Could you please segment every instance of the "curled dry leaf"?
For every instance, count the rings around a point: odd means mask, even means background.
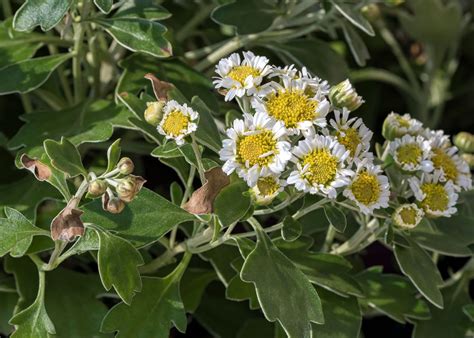
[[[120,213],[125,207],[125,202],[118,198],[114,196],[110,197],[108,193],[106,193],[102,195],[102,204],[103,210],[111,213],[116,214]]]
[[[220,167],[216,167],[204,173],[207,181],[204,185],[194,192],[189,200],[183,207],[187,211],[194,214],[207,214],[213,212],[213,204],[216,197],[221,190],[230,183],[229,177],[224,173]]]
[[[39,160],[30,158],[27,154],[22,154],[20,160],[24,168],[32,172],[39,181],[43,181],[47,180],[51,177],[52,173],[50,168],[45,164],[40,161]]]
[[[156,76],[150,73],[148,73],[143,77],[151,81],[154,93],[158,101],[159,100],[167,100],[168,98],[168,91],[172,89],[173,88],[173,84],[163,81],[159,80]]]
[[[83,212],[77,208],[80,201],[80,199],[73,197],[68,203],[64,209],[54,218],[51,224],[51,236],[53,240],[72,241],[77,237],[84,235],[84,227],[83,223],[80,218]]]

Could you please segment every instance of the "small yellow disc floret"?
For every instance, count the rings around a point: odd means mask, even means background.
[[[228,74],[228,77],[238,82],[243,85],[244,85],[245,81],[246,78],[250,75],[254,77],[258,77],[261,73],[257,69],[250,66],[243,65],[245,66],[234,66]]]
[[[303,167],[309,164],[309,168],[304,172],[303,177],[309,181],[312,185],[317,184],[321,184],[327,186],[335,179],[338,167],[338,162],[337,158],[333,155],[326,149],[317,149],[309,153],[304,156],[301,163]]]
[[[458,171],[456,165],[450,156],[443,151],[442,149],[438,148],[434,148],[433,151],[434,155],[432,159],[435,169],[442,169],[447,179],[456,182],[458,175]]]
[[[414,143],[410,143],[410,144],[403,145],[398,148],[397,153],[398,161],[403,164],[415,164],[413,165],[419,164],[422,153],[422,150],[418,145]]]
[[[364,205],[369,205],[374,203],[378,201],[380,194],[380,185],[378,181],[376,176],[365,171],[359,173],[354,181],[351,186],[351,190],[356,200],[360,203]]]
[[[189,116],[185,115],[179,110],[174,110],[168,114],[165,118],[165,120],[162,126],[163,131],[168,135],[173,136],[177,136],[184,132],[183,131],[187,129],[189,124],[190,120]]]
[[[258,165],[263,167],[271,163],[277,153],[276,142],[271,131],[263,131],[259,133],[251,135],[244,136],[237,142],[237,150],[238,160],[243,164],[247,163],[251,166]]]
[[[261,195],[266,196],[270,196],[276,193],[280,187],[279,183],[275,179],[275,178],[271,176],[266,176],[268,177],[262,177],[258,180],[257,185],[259,191]]]
[[[444,211],[448,208],[449,198],[444,188],[441,184],[433,183],[426,183],[421,186],[422,192],[426,195],[421,203],[422,207],[426,210],[439,211]]]
[[[316,116],[316,110],[318,102],[309,98],[302,90],[296,90],[292,91],[283,91],[271,94],[266,103],[266,108],[269,115],[283,122],[287,128],[295,128],[299,122],[312,121]]]
[[[361,143],[361,139],[358,132],[355,128],[349,128],[343,131],[344,135],[340,132],[337,133],[337,139],[339,143],[343,145],[346,149],[350,151],[350,156],[353,157],[355,156],[355,153],[358,146]]]
[[[417,212],[414,208],[408,207],[404,207],[406,208],[402,208],[399,212],[399,215],[402,220],[404,224],[412,225],[416,225],[417,221]]]

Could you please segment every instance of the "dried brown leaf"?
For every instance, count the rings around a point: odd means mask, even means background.
[[[159,100],[167,100],[168,98],[168,91],[172,89],[173,88],[173,84],[163,81],[159,80],[156,76],[150,73],[148,73],[143,77],[151,81],[154,93],[158,101]]]
[[[51,224],[51,236],[53,240],[73,241],[76,237],[84,235],[84,227],[83,223],[80,218],[83,212],[77,208],[80,200],[74,196],[68,203],[64,209],[54,218]]]
[[[207,181],[203,186],[196,190],[188,201],[183,207],[187,211],[194,214],[207,214],[213,212],[213,204],[216,197],[221,190],[230,183],[229,177],[224,173],[220,167],[215,167],[205,173]]]
[[[43,181],[47,180],[51,177],[52,173],[50,167],[40,161],[39,160],[30,158],[27,154],[23,154],[20,159],[21,162],[24,168],[32,172],[39,181]]]

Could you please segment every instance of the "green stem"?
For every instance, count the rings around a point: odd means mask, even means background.
[[[21,94],[20,96],[25,113],[31,113],[33,110],[33,108],[30,96],[28,95],[30,94]]]
[[[192,137],[192,141],[191,145],[197,161],[198,167],[198,171],[201,183],[203,186],[207,181],[204,173],[205,172],[204,169],[202,162],[202,157],[201,152],[194,136],[193,134]]]
[[[64,93],[65,97],[69,104],[73,104],[73,95],[69,85],[69,83],[65,75],[65,68],[62,64],[58,66],[57,71],[58,76]],[[48,49],[51,55],[58,54],[59,52],[57,47],[53,44],[48,44]]]
[[[182,27],[175,35],[176,41],[181,42],[187,38],[191,34],[192,34],[196,27],[203,21],[208,18],[209,15],[215,6],[213,3],[208,5],[202,6],[198,12],[194,14],[192,18],[188,21]]]
[[[334,239],[336,232],[335,228],[331,225],[329,225],[327,233],[325,239],[324,243],[321,250],[323,252],[328,252],[334,240]]]
[[[359,245],[367,239],[370,235],[374,233],[379,223],[378,223],[377,219],[373,218],[365,227],[361,226],[351,238],[330,252],[333,254],[337,254],[341,255],[344,254],[348,254],[357,251]]]
[[[12,8],[10,2],[10,0],[2,0],[3,13],[5,18],[8,18],[12,16],[13,15]]]
[[[89,6],[89,1],[83,1],[82,6],[81,17],[77,19],[81,20],[73,24],[74,32],[74,44],[73,49],[75,54],[73,59],[73,63],[72,70],[74,81],[74,88],[75,102],[77,103],[81,102],[84,98],[84,93],[82,69],[82,62],[84,55],[83,46],[84,48],[84,41],[85,29],[84,25],[88,24],[85,21],[88,14]]]

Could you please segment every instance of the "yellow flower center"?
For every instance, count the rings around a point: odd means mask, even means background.
[[[410,207],[404,207],[399,211],[399,215],[402,220],[404,224],[413,225],[415,225],[417,221],[417,212],[414,208]]]
[[[354,158],[357,147],[361,142],[361,139],[358,132],[355,128],[349,128],[343,131],[344,135],[340,132],[337,133],[337,139],[346,149],[350,151],[350,156]]]
[[[351,185],[351,190],[354,196],[357,201],[364,205],[369,205],[378,201],[380,194],[380,186],[376,176],[365,171],[359,173],[356,178]]]
[[[403,164],[419,164],[422,153],[422,149],[416,144],[415,143],[412,143],[404,145],[400,146],[397,150],[397,153],[398,161]]]
[[[179,110],[174,110],[167,115],[162,127],[165,133],[171,136],[176,136],[180,135],[183,131],[187,129],[189,124],[190,120],[189,116],[185,115]]]
[[[409,128],[410,126],[410,121],[407,119],[401,116],[397,116],[396,119],[396,120],[400,127],[402,127]]]
[[[239,161],[243,164],[249,163],[250,166],[256,165],[262,166],[266,166],[271,163],[274,157],[277,153],[277,141],[273,137],[273,133],[267,130],[256,134],[244,136],[237,142],[237,153]]]
[[[338,167],[338,159],[333,155],[326,149],[317,149],[319,150],[314,150],[303,157],[301,163],[303,167],[309,164],[309,166],[306,172],[304,172],[303,176],[307,181],[313,185],[316,184],[321,184],[327,186],[335,179]]]
[[[433,151],[434,155],[432,158],[433,163],[435,168],[443,170],[448,180],[455,182],[458,176],[458,171],[456,165],[450,156],[443,151],[442,149],[438,148],[434,148]]]
[[[246,78],[250,75],[254,77],[258,77],[260,74],[259,70],[250,66],[243,65],[245,66],[234,66],[228,74],[229,75],[227,76],[243,85],[245,82]]]
[[[279,183],[275,179],[275,178],[271,176],[266,176],[268,177],[262,177],[258,180],[257,185],[259,191],[261,195],[266,196],[270,196],[276,193],[280,187]]]
[[[421,203],[424,209],[435,211],[445,211],[447,208],[449,202],[449,198],[444,188],[441,184],[433,183],[426,183],[421,186],[421,189],[426,196]]]
[[[314,100],[310,100],[309,96],[300,90],[296,90],[292,91],[283,91],[271,94],[266,103],[266,107],[269,115],[283,122],[287,128],[295,128],[299,122],[310,121],[316,117],[316,110],[318,102]]]

